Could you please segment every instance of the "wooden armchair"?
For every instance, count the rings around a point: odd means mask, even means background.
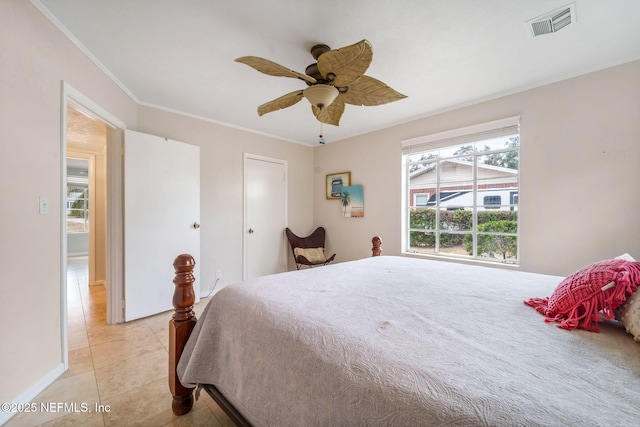
[[[326,265],[335,259],[336,254],[326,258],[325,247],[325,229],[319,226],[313,233],[305,237],[300,237],[296,235],[287,227],[285,231],[291,247],[296,266],[298,270],[304,265],[311,267],[319,265]]]

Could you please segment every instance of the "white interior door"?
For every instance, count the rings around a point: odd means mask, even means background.
[[[128,130],[125,134],[124,175],[124,241],[124,271],[125,322],[171,309],[174,286],[172,282],[174,275],[173,262],[176,256],[183,253],[191,254],[197,262],[194,272],[196,279],[194,286],[196,298],[199,298],[200,235],[199,231],[200,211],[200,147]]]
[[[287,223],[287,161],[246,154],[244,163],[245,177],[245,225],[244,234],[245,264],[244,275],[245,279],[286,271],[286,240],[284,230]]]

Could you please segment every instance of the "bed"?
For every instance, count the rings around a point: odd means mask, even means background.
[[[550,295],[564,278],[505,269],[392,256],[381,256],[259,278],[223,288],[211,299],[198,321],[193,317],[192,258],[182,255],[176,259],[175,313],[170,325],[170,383],[175,414],[187,413],[193,402],[193,390],[205,389],[238,425],[269,426],[464,426],[639,425],[640,419],[640,345],[615,320],[600,322],[600,334],[580,329],[568,331],[544,320],[538,312],[522,303],[526,298]],[[380,256],[379,238],[373,252]]]

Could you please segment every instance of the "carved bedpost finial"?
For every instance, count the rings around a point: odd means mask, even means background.
[[[195,302],[195,294],[193,288],[194,281],[193,270],[195,266],[195,261],[191,255],[181,254],[174,260],[175,277],[173,281],[175,288],[173,298],[174,313],[169,323],[169,386],[173,396],[172,409],[175,415],[183,415],[190,411],[193,405],[193,388],[184,387],[180,382],[177,373],[177,365],[183,350],[197,320],[193,310],[193,306]]]
[[[195,266],[195,261],[191,255],[187,254],[181,254],[176,257],[173,264],[175,271],[175,277],[173,281],[175,288],[173,299],[173,304],[175,311],[172,318],[177,321],[186,321],[190,319],[194,316],[192,309],[195,302],[195,295],[192,284],[196,281],[193,275],[193,270]]]
[[[382,239],[378,236],[374,236],[372,240],[372,257],[379,256],[383,253],[381,248],[382,244]]]

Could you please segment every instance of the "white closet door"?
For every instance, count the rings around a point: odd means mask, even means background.
[[[287,223],[287,165],[286,161],[250,155],[245,155],[245,228],[244,232],[245,262],[244,279],[286,271],[286,240],[284,231]]]

